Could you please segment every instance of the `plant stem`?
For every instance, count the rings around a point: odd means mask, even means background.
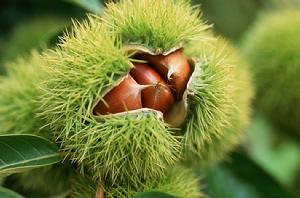
[[[104,198],[104,189],[102,183],[103,182],[99,182],[97,189],[95,198]]]

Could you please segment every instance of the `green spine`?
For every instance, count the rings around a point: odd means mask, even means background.
[[[41,79],[44,74],[40,65],[43,64],[40,55],[35,51],[33,51],[31,56],[27,59],[23,58],[19,58],[16,62],[7,63],[8,75],[9,76],[1,77],[0,90],[1,94],[0,101],[0,119],[1,133],[34,133],[38,134],[42,131],[39,130],[44,124],[42,120],[37,117],[38,109],[38,105],[36,101],[40,93],[37,85]]]
[[[158,1],[150,0],[121,0],[120,3],[109,3],[104,13],[104,20],[106,24],[118,34],[122,37],[123,44],[138,45],[143,46],[155,52],[165,52],[175,47],[184,45],[193,41],[206,41],[208,34],[207,30],[210,26],[206,25],[202,20],[200,10],[195,7],[191,7],[189,0],[162,0]]]
[[[276,126],[281,130],[294,136],[300,139],[300,80],[299,76],[300,70],[300,16],[299,11],[288,10],[284,10],[263,15],[248,33],[245,38],[242,44],[242,49],[245,56],[251,64],[251,69],[254,75],[254,79],[257,91],[257,96],[255,102],[258,111],[263,114]]]
[[[59,46],[55,50],[50,50],[43,55],[43,65],[48,79],[43,79],[43,72],[35,78],[29,79],[27,83],[35,86],[29,90],[34,94],[29,101],[34,101],[31,115],[29,110],[25,110],[24,118],[34,121],[32,115],[41,115],[35,121],[46,128],[51,128],[51,133],[61,146],[61,151],[73,162],[77,163],[82,173],[86,175],[91,175],[94,184],[99,179],[106,184],[106,192],[111,194],[120,193],[127,197],[132,192],[140,192],[139,188],[127,186],[140,186],[147,185],[149,189],[163,186],[165,191],[169,186],[168,182],[179,181],[172,177],[165,177],[165,171],[190,153],[199,157],[202,162],[219,159],[237,143],[248,120],[249,108],[249,101],[252,91],[247,69],[234,54],[233,49],[227,47],[221,39],[215,39],[208,30],[208,26],[199,19],[200,12],[189,6],[188,1],[179,0],[175,1],[169,0],[156,1],[152,0],[129,0],[114,4],[109,4],[104,17],[91,16],[83,23],[74,22],[74,30],[64,36]],[[122,115],[97,118],[92,113],[92,109],[96,101],[103,99],[103,94],[125,76],[131,68],[130,58],[124,48],[128,45],[140,45],[154,52],[165,52],[177,47],[185,47],[185,54],[200,61],[195,74],[196,78],[190,90],[196,93],[188,98],[190,109],[188,118],[184,126],[179,129],[174,129],[164,122],[153,112],[126,113]],[[157,178],[164,178],[164,185],[155,183]],[[9,96],[21,99],[17,94]],[[26,86],[21,85],[23,93]],[[177,190],[176,195],[182,195]],[[183,189],[178,187],[171,190]],[[23,111],[25,106],[20,106]]]
[[[133,198],[136,194],[153,190],[164,192],[177,197],[199,198],[206,197],[200,192],[201,186],[200,182],[191,170],[180,165],[177,165],[169,170],[163,175],[155,179],[150,179],[146,180],[141,184],[137,185],[127,184],[129,183],[110,185],[106,185],[110,187],[104,188],[104,193],[105,197],[110,198]],[[82,197],[85,198],[89,198],[95,196],[97,189],[97,184],[87,177],[78,176],[77,178],[74,178],[71,197],[74,198]]]
[[[44,93],[41,97],[42,104],[41,113],[48,121],[58,139],[61,141],[62,149],[72,160],[81,164],[81,171],[86,169],[93,174],[95,179],[104,178],[112,181],[128,179],[132,182],[140,181],[142,178],[159,176],[168,165],[174,163],[178,157],[180,142],[173,134],[173,130],[169,127],[153,113],[149,112],[139,113],[135,115],[112,116],[97,119],[92,113],[93,104],[103,98],[103,92],[110,88],[131,69],[129,59],[121,45],[119,36],[107,30],[99,17],[91,17],[84,24],[75,24],[74,32],[64,36],[64,42],[60,44],[60,47],[46,54],[45,59],[48,65],[47,70],[51,77],[45,84]]]
[[[215,161],[224,158],[225,154],[233,149],[240,142],[249,121],[250,113],[250,100],[253,94],[253,90],[247,64],[239,56],[236,50],[221,38],[217,38],[205,43],[196,43],[187,47],[185,52],[190,56],[196,58],[201,62],[200,69],[196,70],[196,76],[191,89],[196,95],[189,97],[190,111],[186,124],[183,128],[185,133],[183,141],[188,155],[198,156],[200,161],[205,162]]]
[[[38,116],[38,105],[37,101],[40,94],[40,83],[47,75],[42,66],[44,64],[39,53],[33,50],[28,58],[19,58],[17,61],[7,64],[8,68],[8,76],[1,77],[0,84],[0,90],[1,94],[0,101],[0,134],[33,134],[45,137],[51,140],[54,138],[49,127],[46,127],[45,121]],[[64,163],[63,165],[56,165],[25,172],[13,175],[14,181],[13,186],[18,189],[42,192],[50,195],[54,195],[63,192],[70,187],[70,183],[69,179],[72,172],[72,169],[68,163]]]
[[[235,50],[221,39],[215,39],[209,30],[209,26],[204,23],[199,17],[202,13],[197,9],[190,7],[189,1],[171,1],[167,0],[159,1],[144,0],[140,1],[136,0],[122,1],[118,4],[110,3],[105,13],[104,20],[111,28],[121,36],[124,45],[140,45],[145,47],[154,52],[160,51],[165,52],[182,45],[185,49],[186,55],[199,60],[202,64],[198,70],[195,70],[197,76],[195,82],[193,82],[191,91],[196,94],[189,98],[190,107],[191,111],[185,127],[183,127],[184,138],[183,145],[203,160],[214,160],[221,159],[225,153],[233,149],[241,139],[243,132],[247,125],[250,112],[249,105],[253,92],[248,73],[248,67]]]

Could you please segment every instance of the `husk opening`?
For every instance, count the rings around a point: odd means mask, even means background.
[[[201,66],[201,62],[199,60],[192,58],[187,58],[192,71],[192,73],[189,79],[181,100],[176,102],[175,103],[167,114],[165,115],[161,112],[157,110],[149,108],[143,108],[135,110],[126,111],[107,115],[94,115],[97,120],[103,120],[103,118],[114,116],[122,116],[130,114],[137,114],[145,112],[153,112],[157,117],[159,119],[167,123],[173,127],[179,127],[185,122],[188,112],[188,98],[190,95],[194,95],[194,91],[191,88],[191,83],[195,77],[195,73],[199,70]],[[174,47],[167,51],[163,52],[159,49],[154,51],[143,46],[135,45],[128,45],[124,47],[126,48],[127,53],[133,56],[137,54],[142,54],[146,53],[152,55],[161,55],[166,56],[178,50],[183,49],[181,45]],[[100,99],[96,100],[91,110],[93,111],[97,104],[103,100],[104,96],[108,93],[115,87],[117,86],[128,76],[129,70],[127,74],[119,79],[110,87],[105,90],[101,95]],[[131,68],[135,67],[132,62],[130,62]],[[90,114],[94,114],[92,111]]]

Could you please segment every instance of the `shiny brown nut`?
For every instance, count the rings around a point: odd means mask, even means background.
[[[166,113],[171,107],[174,103],[174,97],[171,90],[170,89],[164,81],[155,70],[150,67],[149,65],[141,63],[134,63],[134,67],[131,71],[130,73],[135,80],[140,84],[145,85],[152,85],[142,90],[142,99],[143,107],[145,107],[157,110],[163,112],[161,113]]]
[[[145,107],[154,109],[162,112],[163,113],[167,113],[170,109],[171,107],[174,103],[174,97],[171,90],[165,85],[160,83],[157,84],[157,85],[147,88],[142,91],[142,96],[143,106]]]
[[[187,59],[184,55],[182,50],[177,50],[165,56],[163,55],[159,55],[141,54],[137,56],[137,58],[145,60],[164,78],[171,87],[175,94],[176,101],[181,99],[191,74],[191,71],[190,66]]]
[[[103,97],[104,101],[99,101],[99,103],[95,106],[94,110],[94,114],[97,115],[101,114],[102,115],[113,113],[118,113],[142,108],[141,90],[145,88],[144,87],[140,85],[128,74],[129,75],[125,77],[120,84],[115,87]]]
[[[134,62],[133,64],[134,66],[132,70],[130,71],[130,75],[134,78],[137,83],[145,85],[156,85],[156,84],[161,82],[165,84],[166,84],[161,76],[152,68],[148,65],[144,63],[140,63]]]

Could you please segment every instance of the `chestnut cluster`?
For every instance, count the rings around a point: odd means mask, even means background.
[[[113,113],[117,113],[144,108],[148,108],[160,111],[164,114],[167,113],[175,102],[181,100],[189,79],[191,75],[191,71],[189,63],[186,57],[185,58],[182,48],[167,55],[152,55],[144,53],[142,54],[138,54],[135,58],[146,61],[146,63],[137,62],[133,62],[133,67],[123,80],[115,87],[106,94],[102,100],[98,102],[94,109],[94,115],[104,115]]]

